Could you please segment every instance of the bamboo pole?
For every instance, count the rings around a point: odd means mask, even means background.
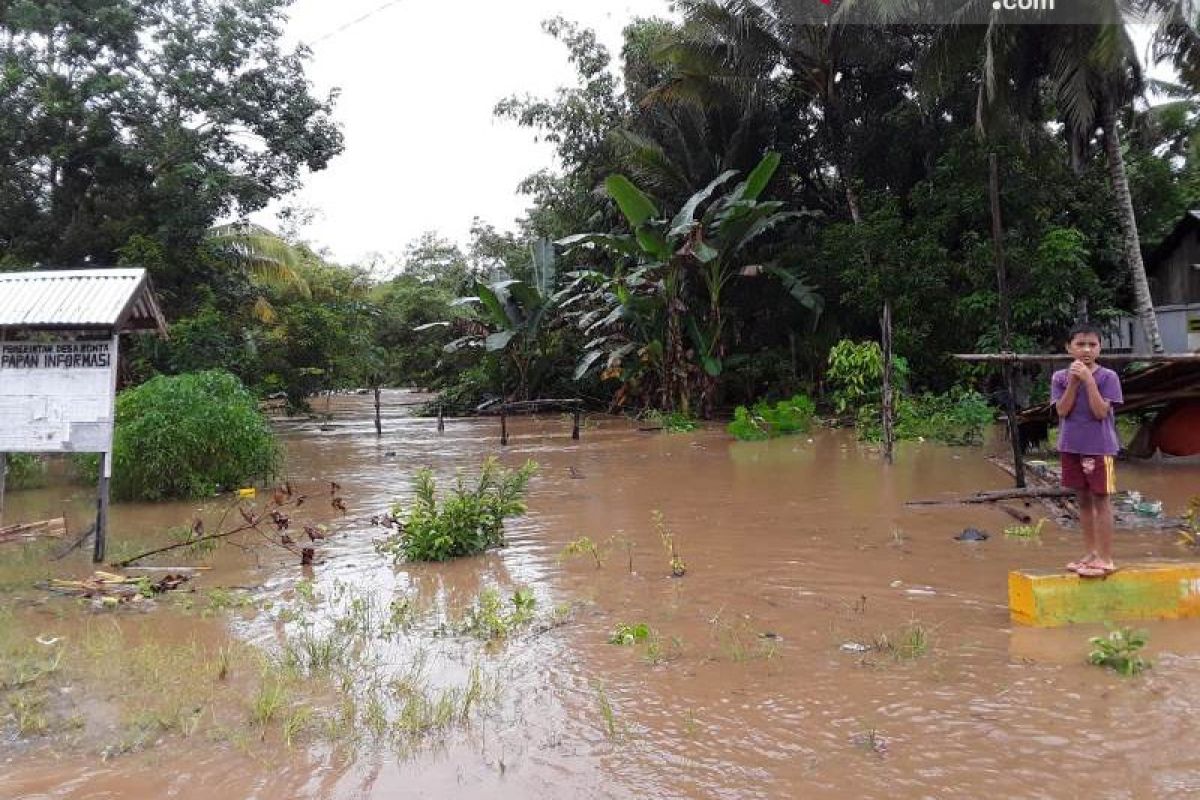
[[[1006,269],[1003,245],[1003,234],[999,190],[998,159],[994,152],[989,154],[989,191],[991,210],[991,229],[998,290],[1001,349],[1008,352],[1011,342],[1010,317]],[[1006,424],[1012,448],[1015,471],[1014,476],[1016,485],[1019,489],[1025,486],[1024,464],[1019,429],[1016,416],[1015,387],[1013,362],[1004,362],[1003,370],[1006,399]]]

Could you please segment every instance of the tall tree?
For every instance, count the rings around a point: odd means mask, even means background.
[[[977,123],[982,131],[995,133],[999,125],[1041,124],[1054,115],[1062,122],[1074,161],[1081,162],[1095,143],[1098,130],[1110,181],[1115,215],[1121,230],[1124,255],[1134,296],[1135,311],[1153,352],[1162,352],[1163,347],[1141,251],[1141,245],[1122,146],[1120,117],[1145,86],[1135,47],[1124,24],[1123,5],[1115,0],[1090,0],[1090,24],[1054,25],[1007,25],[993,12],[985,25],[946,26],[927,64],[940,84],[962,74],[964,63],[973,64],[978,83]],[[977,0],[968,0],[964,8],[977,4]]]
[[[284,51],[279,44],[288,0],[13,0],[0,5],[0,153],[0,264],[116,262],[119,249],[135,235],[151,237],[176,253],[196,246],[212,223],[225,216],[239,217],[298,187],[304,170],[321,170],[342,148],[342,137],[330,117],[333,96],[316,97],[305,75],[306,50]]]

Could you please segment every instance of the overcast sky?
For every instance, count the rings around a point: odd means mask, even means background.
[[[308,177],[304,191],[285,202],[315,209],[317,215],[301,236],[345,264],[360,261],[370,253],[399,254],[407,243],[430,229],[464,243],[474,215],[503,229],[510,229],[528,202],[516,193],[516,184],[529,173],[554,163],[550,146],[534,143],[534,132],[492,117],[495,102],[512,94],[550,95],[559,86],[573,83],[565,48],[540,30],[541,20],[560,14],[594,28],[616,57],[619,53],[621,28],[635,16],[667,16],[666,0],[516,0],[512,2],[449,2],[429,0],[298,0],[292,7],[287,39],[309,43],[314,51],[308,74],[320,92],[341,88],[335,114],[345,133],[345,150],[326,170]],[[256,215],[263,224],[275,225],[272,213]],[[365,21],[354,21],[375,10]]]

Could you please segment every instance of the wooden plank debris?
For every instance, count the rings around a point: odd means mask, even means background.
[[[22,541],[30,541],[41,538],[64,538],[67,533],[67,525],[65,516],[45,520],[8,525],[0,528],[0,544],[4,543]]]

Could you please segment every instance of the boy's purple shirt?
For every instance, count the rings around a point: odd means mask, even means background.
[[[1116,432],[1114,408],[1110,408],[1108,415],[1099,421],[1092,413],[1087,398],[1086,387],[1081,384],[1077,388],[1075,405],[1067,416],[1060,419],[1058,451],[1087,455],[1116,455],[1121,447]],[[1123,395],[1119,377],[1113,370],[1099,366],[1093,374],[1101,397],[1113,405],[1123,403]],[[1065,369],[1054,372],[1051,382],[1051,400],[1056,403],[1065,393],[1069,380],[1069,371]]]

